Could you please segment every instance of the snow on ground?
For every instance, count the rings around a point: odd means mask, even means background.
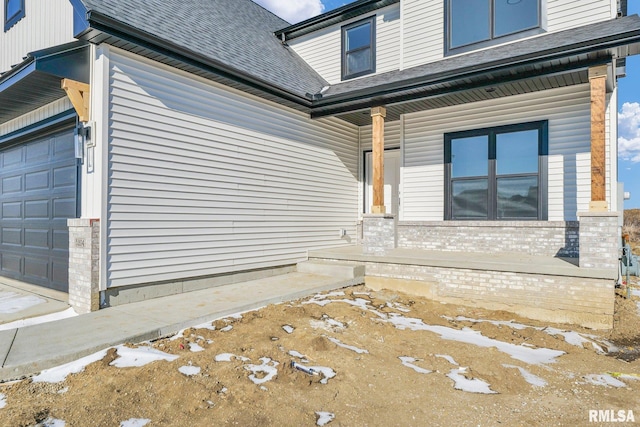
[[[420,360],[418,359],[407,356],[400,356],[399,358],[404,366],[408,367],[412,369],[418,373],[424,374],[428,374],[432,372],[432,371],[423,368],[415,365],[412,363]]]
[[[249,379],[256,385],[260,385],[269,381],[276,377],[278,372],[276,367],[280,364],[279,363],[267,357],[260,358],[262,365],[248,364],[243,367],[253,373],[249,375]],[[259,376],[255,374],[265,374]]]
[[[599,343],[606,345],[609,349],[609,351],[617,351],[617,348],[609,342],[593,335],[583,334],[573,331],[565,331],[551,327],[535,327],[511,321],[500,321],[484,319],[476,319],[460,316],[453,318],[446,316],[442,317],[448,320],[463,321],[467,321],[475,323],[489,323],[498,326],[507,326],[517,330],[523,330],[529,328],[544,332],[552,336],[562,336],[566,342],[577,347],[584,348],[583,344],[591,344],[594,349],[599,353],[602,354],[606,353]]]
[[[446,360],[451,364],[454,365],[459,366],[459,365],[452,357],[448,355],[444,355],[436,354],[435,356],[439,358],[442,358]]]
[[[41,382],[52,383],[56,383],[63,382],[68,375],[82,372],[87,365],[103,359],[107,355],[107,350],[103,350],[90,355],[69,363],[43,371],[38,375],[33,377],[32,380],[35,383]]]
[[[147,346],[142,346],[135,348],[131,348],[121,345],[116,347],[117,353],[119,357],[110,363],[110,365],[120,368],[133,367],[140,367],[155,361],[164,360],[170,362],[176,360],[179,356],[169,354]]]
[[[306,360],[306,356],[295,350],[291,350],[287,353],[290,355],[297,358],[304,360]]]
[[[144,427],[152,420],[148,419],[133,418],[128,420],[120,422],[120,427]]]
[[[69,308],[66,310],[62,311],[32,318],[22,319],[8,323],[0,324],[0,331],[14,329],[44,323],[60,320],[72,317],[78,316],[78,315],[73,308]]]
[[[498,393],[490,389],[490,385],[484,381],[476,378],[470,379],[461,374],[465,373],[467,368],[457,368],[451,370],[447,376],[455,382],[454,389],[461,390],[467,392],[485,394],[495,394]]]
[[[233,329],[233,325],[229,325],[220,329],[221,332],[228,332],[232,330]]]
[[[283,325],[282,328],[287,334],[292,334],[294,331],[296,329],[289,325]]]
[[[187,376],[191,376],[196,375],[200,373],[201,369],[200,367],[193,366],[187,365],[189,366],[183,366],[179,368],[178,367],[179,372]]]
[[[596,385],[617,387],[618,388],[622,387],[626,387],[625,383],[619,380],[608,374],[591,374],[583,377],[589,383]]]
[[[316,425],[321,427],[324,426],[329,423],[335,419],[335,414],[328,412],[323,412],[319,411],[321,412],[316,412],[316,414],[318,418],[316,422]]]
[[[191,352],[199,352],[204,351],[204,348],[199,345],[200,344],[194,343],[189,343],[189,347]]]
[[[46,300],[40,297],[33,295],[26,295],[13,292],[6,292],[2,291],[0,294],[0,314],[10,314],[15,313],[46,302]]]
[[[369,351],[365,349],[361,349],[357,347],[349,345],[343,343],[339,340],[338,339],[326,336],[327,339],[338,346],[355,352],[358,354],[367,354],[370,352]]]
[[[392,323],[397,329],[409,329],[415,331],[423,330],[432,332],[438,334],[443,339],[467,343],[486,348],[494,347],[516,359],[529,364],[543,364],[554,363],[556,358],[566,353],[562,351],[543,348],[532,348],[513,344],[486,337],[479,332],[468,328],[464,328],[459,330],[442,326],[432,325],[425,324],[421,319],[404,317],[396,314],[391,314],[387,322]]]
[[[62,420],[49,417],[45,420],[35,426],[36,427],[64,427],[66,426],[66,422]]]
[[[231,362],[233,358],[234,359],[240,360],[246,362],[251,360],[247,358],[242,356],[238,356],[231,353],[222,353],[217,355],[216,355],[214,359],[217,362]]]
[[[548,384],[545,380],[535,375],[523,368],[513,365],[503,364],[502,367],[509,368],[518,369],[525,380],[530,384],[537,387],[544,387]]]
[[[319,381],[321,382],[319,383],[326,384],[327,384],[329,379],[333,378],[337,375],[336,374],[334,370],[328,367],[318,366],[307,366],[307,369],[308,368],[317,372],[318,372],[323,375],[323,379]]]
[[[0,409],[6,407],[6,396],[4,394],[0,393]]]

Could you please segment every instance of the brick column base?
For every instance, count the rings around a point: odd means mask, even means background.
[[[67,223],[69,228],[69,303],[77,313],[83,314],[99,310],[99,258],[100,224],[99,219],[85,219],[69,219]]]
[[[586,268],[611,269],[618,270],[619,264],[619,249],[621,236],[619,234],[619,214],[612,212],[585,212],[583,213],[578,213],[579,221],[579,266]]]
[[[362,242],[364,254],[383,256],[389,251],[397,247],[396,218],[394,214],[365,214],[363,217],[362,230],[363,228],[363,237]]]

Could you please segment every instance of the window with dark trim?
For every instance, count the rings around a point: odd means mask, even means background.
[[[375,16],[342,27],[342,78],[343,80],[357,77],[375,72]]]
[[[4,0],[4,30],[5,32],[9,29],[16,23],[25,16],[25,0]]]
[[[546,178],[547,174],[548,126],[546,121],[535,122],[445,134],[445,220],[547,220],[547,191]]]
[[[541,32],[542,22],[542,13],[541,0],[446,0],[447,34],[446,51],[452,53],[464,52],[500,42],[506,41]]]

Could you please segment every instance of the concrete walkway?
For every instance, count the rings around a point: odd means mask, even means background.
[[[0,382],[21,378],[80,358],[106,348],[127,342],[136,343],[169,335],[185,328],[194,326],[233,314],[259,308],[271,304],[302,298],[318,292],[341,288],[355,284],[358,280],[340,280],[329,276],[301,273],[292,273],[284,275],[165,297],[103,309],[97,312],[41,324],[0,331]]]

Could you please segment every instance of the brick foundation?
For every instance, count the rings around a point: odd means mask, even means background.
[[[396,220],[395,215],[389,214],[367,214],[363,216],[362,231],[363,235],[362,239],[363,253],[373,255],[383,256],[388,251],[397,247]]]
[[[69,235],[69,303],[77,313],[83,314],[99,310],[99,253],[100,231],[100,221],[96,219],[68,219]]]
[[[618,270],[619,262],[619,253],[621,238],[619,230],[619,222],[620,218],[618,213],[603,212],[587,212],[578,214],[580,221],[580,246],[579,244],[580,257],[579,261],[580,267],[591,268]]]

